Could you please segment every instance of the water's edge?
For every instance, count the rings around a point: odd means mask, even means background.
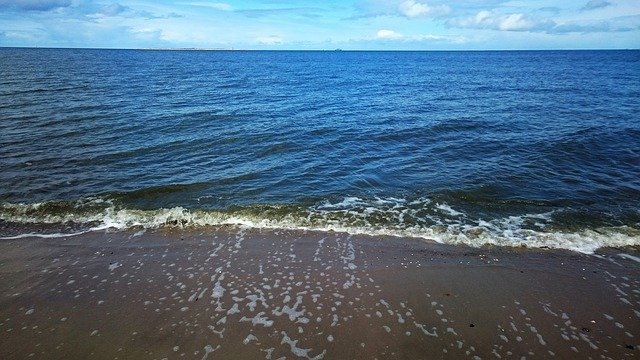
[[[566,222],[568,215],[557,211],[502,216],[484,219],[454,208],[446,203],[439,203],[426,198],[411,201],[395,198],[384,198],[364,199],[351,197],[335,202],[324,201],[310,206],[299,205],[266,205],[238,206],[228,209],[192,209],[178,206],[169,208],[145,209],[126,207],[113,200],[98,197],[72,202],[50,202],[31,204],[0,203],[0,239],[12,239],[34,237],[48,238],[78,235],[93,231],[172,228],[184,229],[228,225],[268,229],[280,229],[330,231],[367,235],[420,238],[444,244],[478,247],[489,245],[497,246],[564,249],[590,254],[603,247],[640,246],[640,230],[635,226],[597,224],[593,226],[578,225]]]

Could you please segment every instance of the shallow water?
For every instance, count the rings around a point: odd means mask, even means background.
[[[58,230],[116,227],[243,223],[258,226],[333,229],[357,232],[420,236],[450,243],[550,246],[590,252],[601,246],[640,245],[640,79],[640,51],[462,52],[234,52],[41,49],[0,49],[0,229],[7,237],[39,231],[41,224],[57,224]]]

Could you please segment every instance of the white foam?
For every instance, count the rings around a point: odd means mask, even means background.
[[[219,345],[214,348],[214,347],[210,345],[206,345],[204,348],[205,353],[202,359],[202,360],[206,360],[209,355],[220,348],[221,346]]]
[[[326,354],[326,350],[324,350],[319,354],[314,357],[310,357],[309,352],[313,349],[305,349],[297,347],[298,340],[293,340],[289,337],[285,331],[282,331],[283,338],[280,344],[288,344],[292,353],[298,357],[302,357],[306,358],[310,360],[319,360],[323,359],[325,354]]]
[[[41,234],[33,233],[20,234],[1,238],[6,239],[62,237],[79,235],[91,231],[100,231],[108,229],[128,229],[136,227],[148,228],[198,226],[236,225],[243,228],[290,229],[344,232],[352,234],[380,235],[421,238],[447,244],[462,244],[474,247],[486,245],[566,249],[589,254],[602,247],[620,247],[640,245],[640,230],[624,226],[588,229],[574,232],[544,230],[544,224],[549,221],[552,213],[530,214],[500,218],[491,220],[473,219],[443,203],[435,205],[436,209],[459,219],[444,219],[429,213],[430,199],[420,199],[408,204],[393,198],[366,200],[354,197],[348,197],[334,204],[327,202],[300,212],[287,214],[276,218],[268,218],[261,214],[250,215],[245,212],[234,213],[185,209],[181,207],[153,210],[118,209],[107,201],[95,201],[109,206],[93,213],[42,214],[36,211],[43,204],[0,204],[0,219],[9,222],[25,223],[61,224],[69,222],[84,224],[93,223],[99,224],[85,231],[66,234],[62,233]],[[381,217],[389,219],[383,226],[373,220]],[[524,225],[536,222],[538,230],[529,229]],[[241,231],[235,246],[240,247],[243,239]],[[405,217],[411,217],[413,221],[405,223]]]
[[[623,258],[627,259],[640,263],[640,257],[638,257],[631,255],[623,253],[619,254],[618,255],[618,256]]]
[[[14,236],[0,237],[0,240],[14,240],[26,238],[58,238],[71,237],[80,235],[85,234],[94,230],[86,230],[88,231],[83,231],[71,233],[51,233],[47,234],[37,233],[28,233],[16,235]]]
[[[333,342],[334,341],[334,337],[332,335],[328,335],[327,338],[327,339],[329,342]]]
[[[220,278],[215,284],[213,290],[212,288],[212,293],[211,297],[217,299],[219,299],[223,297],[225,290],[225,288],[221,286]]]
[[[282,316],[280,315],[287,314],[288,316],[290,321],[295,321],[305,313],[305,309],[297,310],[297,306],[301,305],[302,301],[302,296],[297,296],[297,299],[293,307],[289,307],[288,305],[284,305],[281,311],[280,311],[276,309],[272,311],[273,314],[277,316]]]
[[[440,204],[438,204],[437,203],[436,208],[441,210],[447,214],[453,216],[462,216],[465,214],[464,213],[457,211],[451,208],[448,204],[444,203]]]
[[[436,330],[436,328],[432,328],[433,332],[429,332],[426,328],[426,326],[422,324],[420,324],[414,321],[414,325],[424,333],[425,335],[433,337],[438,337]]]
[[[264,312],[261,312],[257,314],[252,318],[248,318],[243,316],[240,320],[242,322],[252,322],[253,326],[260,325],[264,326],[265,327],[271,327],[273,324],[273,320],[270,320],[266,317]]]
[[[367,203],[363,199],[356,197],[345,197],[342,201],[333,204],[327,201],[318,206],[319,209],[350,209],[358,205],[361,205]]]
[[[252,334],[249,334],[243,341],[244,344],[246,345],[250,343],[252,341],[256,341],[257,343],[258,338]]]
[[[258,300],[262,303],[263,307],[268,308],[268,306],[266,303],[266,297],[265,299],[264,294],[260,289],[256,289],[256,290],[259,294],[260,295],[251,294],[246,296],[246,299],[250,300],[249,301],[247,305],[250,309],[251,312],[255,311],[257,305]]]

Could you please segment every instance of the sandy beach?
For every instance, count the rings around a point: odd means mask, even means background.
[[[349,235],[345,233],[218,227],[185,230],[173,229],[90,233],[55,239],[26,238],[0,241],[0,359],[192,359],[527,359],[557,358],[570,359],[622,359],[638,357],[640,329],[640,267],[637,250],[606,249],[595,255],[540,249],[454,247],[410,239]]]

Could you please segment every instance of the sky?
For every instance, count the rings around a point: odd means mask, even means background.
[[[352,0],[348,1],[274,0],[212,0],[117,1],[83,0],[0,0],[0,46],[122,48],[214,48],[235,49],[386,50],[594,49],[640,48],[640,0],[590,0],[540,1],[460,0],[445,1],[431,0]]]

